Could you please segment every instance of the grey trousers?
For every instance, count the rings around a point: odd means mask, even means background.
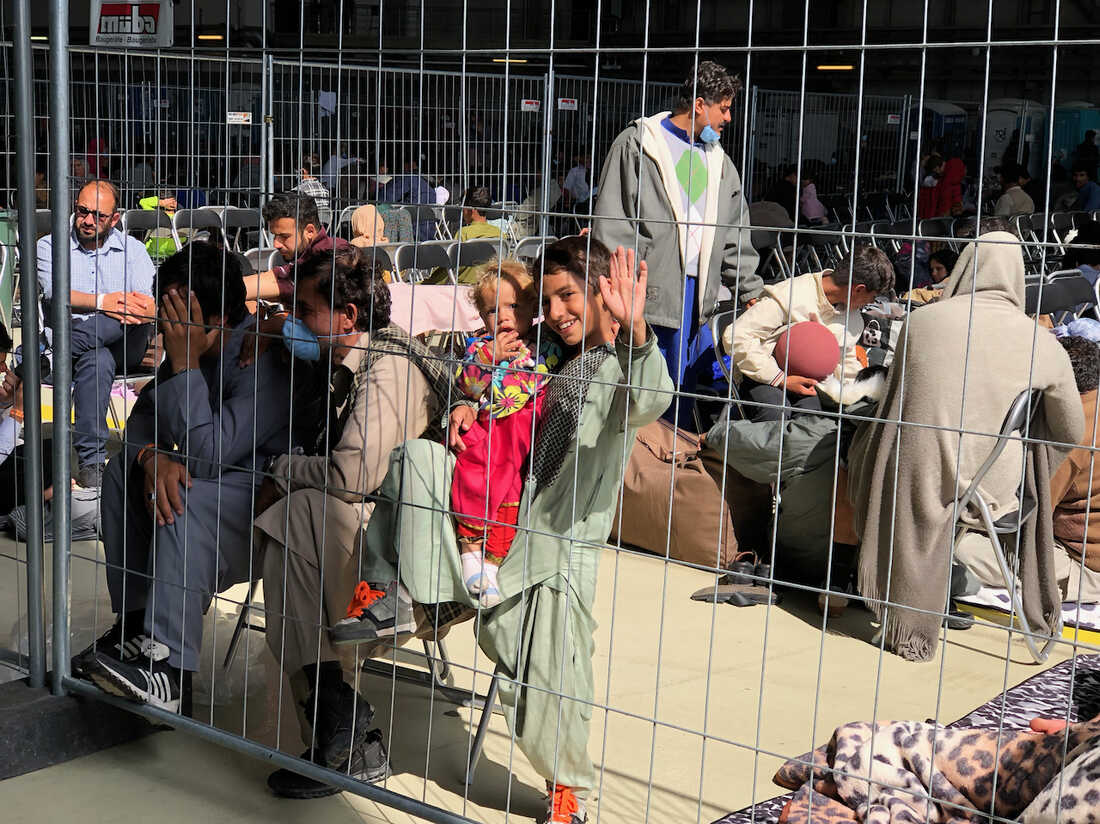
[[[254,493],[253,473],[231,470],[214,479],[194,479],[191,490],[184,489],[185,512],[171,524],[157,528],[143,501],[143,470],[131,465],[125,477],[121,458],[109,461],[102,489],[102,534],[107,565],[107,584],[115,614],[145,609],[144,632],[170,649],[170,665],[197,672],[202,641],[203,616],[214,594],[259,576],[263,566],[258,544],[253,545],[250,570],[251,509]]]
[[[81,467],[106,462],[106,444],[109,434],[106,417],[116,372],[132,370],[141,364],[154,329],[153,324],[125,325],[103,314],[95,313],[88,317],[71,320],[71,335],[74,417],[72,440]]]

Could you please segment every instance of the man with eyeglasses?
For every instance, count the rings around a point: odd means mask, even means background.
[[[75,419],[72,440],[78,458],[77,483],[84,488],[100,488],[106,459],[107,413],[112,386],[118,369],[131,370],[141,363],[153,331],[156,305],[152,296],[155,267],[144,245],[116,228],[121,216],[118,206],[119,193],[115,185],[103,180],[93,180],[84,185],[78,193],[69,240],[71,249],[69,302],[71,314],[71,338]],[[40,238],[37,248],[38,283],[46,301],[54,300],[52,258],[53,236]]]

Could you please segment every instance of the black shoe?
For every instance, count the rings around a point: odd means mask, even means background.
[[[335,769],[346,763],[350,752],[358,748],[370,735],[370,725],[374,715],[373,707],[346,682],[340,681],[337,687],[321,685],[316,703],[317,716],[314,720],[314,702],[312,694],[304,704],[305,716],[314,729],[314,748],[318,755],[317,762]]]
[[[350,774],[346,763],[331,767],[357,780],[372,783],[382,781],[390,775],[388,757],[381,730],[375,729],[368,733],[352,753]],[[315,780],[287,769],[281,769],[268,776],[267,784],[274,794],[281,797],[296,799],[309,799],[326,797],[341,792],[339,788]],[[301,757],[305,760],[324,765],[323,761],[316,757],[314,750],[307,750]]]
[[[88,662],[86,669],[92,682],[108,693],[137,702],[146,703],[170,712],[179,712],[181,697],[181,672],[167,662],[169,651],[164,644],[147,639],[138,656],[127,663],[104,652],[96,652]]]
[[[948,629],[960,631],[972,628],[975,622],[973,615],[961,611],[949,605],[947,613],[943,621],[943,625]]]
[[[71,659],[71,672],[74,678],[89,680],[88,666],[94,654],[98,652],[103,652],[121,661],[132,663],[132,659],[139,655],[143,644],[146,640],[140,620],[133,620],[128,623],[126,637],[123,638],[121,619],[94,642]]]

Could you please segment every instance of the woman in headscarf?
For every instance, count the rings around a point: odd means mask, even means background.
[[[351,219],[352,233],[351,244],[361,248],[368,248],[389,241],[385,233],[383,221],[376,207],[372,205],[364,205],[357,208],[353,213]],[[383,270],[382,275],[384,282],[391,283],[391,273]]]
[[[364,205],[357,208],[352,214],[351,221],[353,236],[351,240],[352,244],[359,247],[367,247],[389,242],[385,233],[383,221],[374,205]]]

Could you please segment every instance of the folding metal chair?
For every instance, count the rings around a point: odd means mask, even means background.
[[[1020,623],[1025,642],[1034,659],[1040,663],[1046,660],[1055,641],[1062,633],[1061,611],[1057,611],[1056,623],[1041,650],[1038,646],[1023,608],[1021,594],[1017,587],[1017,571],[1007,561],[1008,551],[1016,545],[1015,536],[1036,513],[1037,502],[1023,491],[1022,483],[1018,491],[1017,509],[994,521],[989,505],[980,492],[980,487],[986,475],[1000,457],[1011,439],[1021,436],[1028,422],[1034,414],[1042,395],[1041,390],[1025,391],[1019,394],[1010,407],[991,453],[975,475],[966,491],[958,500],[952,558],[963,536],[969,532],[983,533],[988,537],[1011,600],[1012,611]],[[963,522],[962,517],[973,504],[982,520],[980,526]],[[1023,446],[1026,454],[1033,446],[1025,442]]]
[[[1065,276],[1025,286],[1025,312],[1030,315],[1050,315],[1056,324],[1078,317],[1091,308],[1095,314],[1098,304],[1098,298],[1096,288],[1076,270],[1070,270]]]
[[[448,269],[451,282],[454,283],[454,273],[450,272],[451,260],[447,250],[451,242],[428,242],[430,243],[409,244],[402,246],[397,249],[394,262],[396,269],[402,276],[411,281],[422,280],[424,271],[430,271],[436,268]]]
[[[52,221],[52,211],[49,209],[36,209],[35,214],[35,225],[36,239],[39,239],[46,235],[50,234]]]
[[[919,234],[924,240],[941,241],[954,251],[958,252],[958,244],[953,235],[953,228],[954,218],[946,217],[923,219],[919,223]]]
[[[225,235],[221,215],[214,209],[204,207],[197,209],[182,209],[174,213],[172,217],[172,232],[177,248],[182,248],[183,244],[180,238],[180,230],[213,230]]]
[[[255,239],[262,243],[266,240],[261,210],[252,208],[226,207],[221,215],[224,233],[234,251],[241,252],[243,248],[247,248],[247,238],[255,233]]]
[[[350,240],[351,232],[351,216],[358,207],[356,204],[342,209],[332,228],[331,233],[333,237],[340,237],[346,240]]]
[[[884,192],[873,192],[865,195],[863,201],[863,210],[872,221],[886,221],[893,222],[895,219],[889,207],[887,194]]]
[[[740,419],[747,419],[731,368],[726,363],[724,359],[726,353],[722,350],[721,336],[725,329],[735,320],[736,310],[729,310],[717,313],[709,321],[713,349],[719,368],[729,385],[731,406],[731,417],[735,415]]]
[[[473,266],[488,262],[503,252],[499,244],[489,240],[472,240],[470,241],[456,241],[450,245],[448,252],[451,270],[456,273],[461,269],[468,266]]]
[[[360,249],[361,254],[366,256],[375,266],[384,271],[390,272],[394,272],[394,266],[392,258],[386,248],[376,245],[377,246],[364,247]]]
[[[481,710],[467,766],[465,779],[467,786],[471,785],[476,767],[479,762],[491,717],[494,712],[499,688],[499,673],[493,672],[488,693],[483,695],[457,688],[448,682],[451,664],[443,637],[434,640],[422,639],[423,653],[406,650],[402,653],[424,659],[429,672],[410,668],[391,661],[385,662],[365,657],[360,666],[363,673],[389,676],[404,682],[433,689],[449,702],[458,706]],[[235,655],[244,631],[266,632],[266,625],[251,622],[250,612],[259,609],[254,602],[259,580],[252,580],[243,603],[222,663],[222,674],[227,673]],[[459,619],[452,626],[465,622]]]
[[[521,239],[516,245],[513,254],[513,256],[521,260],[535,260],[541,255],[546,245],[551,244],[558,239],[553,236],[534,236]]]

